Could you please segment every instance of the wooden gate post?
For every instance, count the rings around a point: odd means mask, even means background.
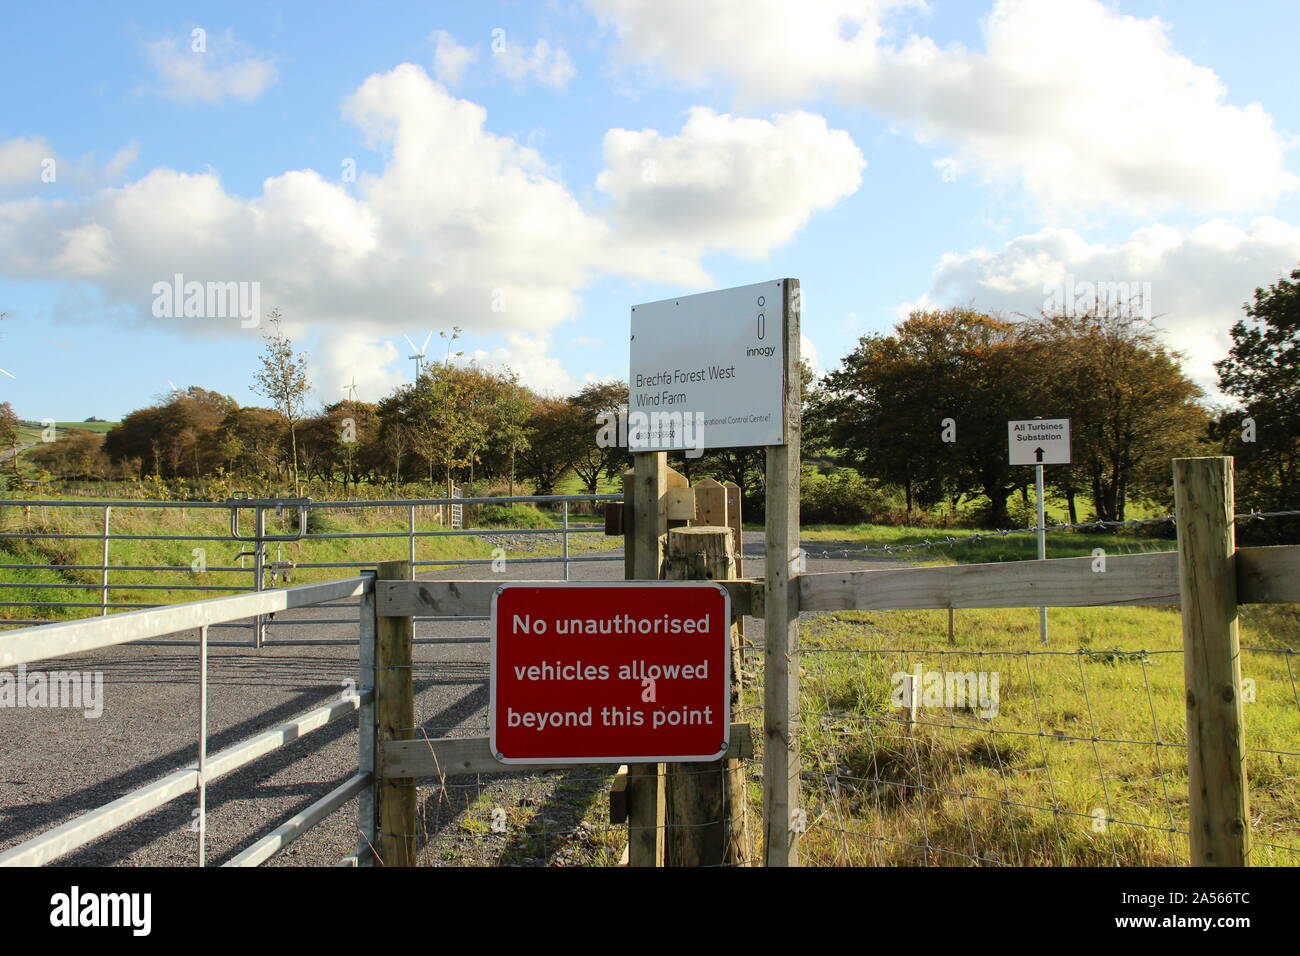
[[[1250,851],[1249,806],[1246,772],[1238,626],[1232,458],[1228,457],[1177,459],[1173,461],[1186,692],[1191,864],[1195,866],[1242,866],[1248,863]]]
[[[741,760],[721,760],[710,763],[676,763],[667,765],[668,812],[667,863],[672,866],[748,865],[750,854],[744,774]],[[665,577],[674,580],[730,580],[736,578],[731,529],[724,527],[697,526],[670,530]],[[739,709],[740,675],[735,669],[737,634],[733,623],[729,656],[733,660],[730,691],[732,715]]]
[[[661,575],[667,526],[666,495],[669,471],[665,452],[634,453],[632,474],[625,477],[625,563],[628,579],[658,580]],[[665,859],[666,790],[662,764],[629,764],[627,791],[629,866],[663,866]]]
[[[786,322],[784,330],[785,444],[766,448],[764,675],[764,793],[765,861],[768,866],[799,866],[799,841],[805,825],[800,805],[801,782],[800,735],[800,685],[798,591],[792,574],[799,546],[801,415],[800,304],[798,280],[786,279],[783,285]]]
[[[387,776],[384,744],[391,740],[409,739],[413,735],[414,713],[412,662],[413,620],[410,616],[377,616],[376,621],[375,680],[377,794],[379,822],[378,854],[380,863],[386,866],[415,866],[417,845],[416,832],[417,781],[413,778],[395,778]],[[379,563],[377,580],[412,580],[411,565],[404,560]]]

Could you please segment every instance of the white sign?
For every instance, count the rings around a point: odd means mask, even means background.
[[[627,435],[630,451],[647,451],[784,445],[784,341],[785,335],[784,280],[775,281],[641,304],[632,307]]]
[[[1036,419],[1025,421],[1008,421],[1009,461],[1011,465],[1050,465],[1071,463],[1070,432],[1070,419]]]

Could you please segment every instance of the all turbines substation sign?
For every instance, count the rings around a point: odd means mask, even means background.
[[[1071,463],[1070,419],[1033,419],[1035,420],[1008,421],[1009,465],[1055,465]]]
[[[785,280],[775,280],[751,285],[640,304],[632,307],[627,445],[636,452],[785,444]]]

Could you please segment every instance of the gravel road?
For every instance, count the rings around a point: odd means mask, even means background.
[[[57,659],[47,669],[103,673],[103,715],[88,720],[79,710],[0,708],[0,851],[117,798],[196,759],[198,670],[196,648],[126,645]],[[577,824],[591,803],[605,800],[610,773],[588,769],[541,775],[448,779],[445,788],[420,789],[425,842],[421,864],[556,865],[587,860],[584,845],[600,838]],[[271,627],[268,647],[211,647],[209,664],[209,755],[337,696],[356,675],[356,646],[276,647],[275,640],[355,636],[355,624],[315,623]],[[328,725],[208,786],[207,864],[219,865],[356,772],[356,716]],[[486,643],[415,645],[416,720],[432,736],[486,735],[488,692]],[[195,865],[198,837],[191,826],[198,795],[191,793],[59,860],[55,865]],[[341,809],[266,865],[333,865],[355,848],[355,801]],[[512,821],[520,809],[546,830],[541,840],[490,832],[494,807],[506,808]],[[570,564],[572,580],[621,580],[622,550],[599,552],[608,559]],[[488,622],[419,622],[416,637],[487,637]],[[745,576],[763,573],[762,533],[744,533]],[[538,536],[483,535],[515,556],[538,546]],[[809,558],[809,572],[898,563]],[[420,574],[423,579],[472,579],[486,577],[484,565]],[[523,564],[520,578],[559,579],[563,569],[557,564]],[[295,619],[329,619],[356,613],[327,607],[291,611]],[[247,630],[212,629],[211,640],[247,641]],[[750,635],[760,634],[761,622],[747,622]],[[836,543],[821,541],[810,547],[824,549]]]

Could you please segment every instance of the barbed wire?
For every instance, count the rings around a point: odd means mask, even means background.
[[[1273,518],[1300,517],[1300,510],[1292,510],[1269,512],[1261,512],[1253,509],[1247,514],[1237,514],[1234,519],[1239,522],[1244,521],[1253,521]]]

